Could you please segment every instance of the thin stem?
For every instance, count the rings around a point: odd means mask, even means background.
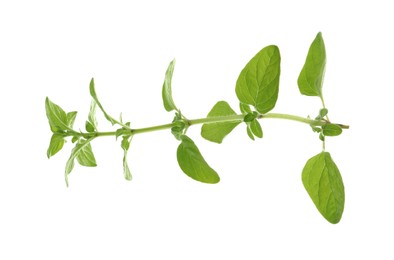
[[[303,123],[314,126],[321,126],[329,123],[325,120],[315,120],[294,115],[285,114],[277,113],[268,113],[263,115],[261,114],[256,118],[260,119],[264,119],[268,118],[275,119],[282,119],[300,122]],[[237,115],[233,115],[215,117],[211,117],[196,119],[188,120],[185,122],[189,125],[187,127],[194,125],[201,124],[206,124],[228,122],[242,122],[244,118],[245,114],[241,114]],[[145,133],[162,130],[169,129],[177,125],[177,122],[172,123],[142,128],[130,129],[130,134],[133,135]],[[115,136],[117,132],[103,132],[85,133],[81,133],[75,132],[69,135],[77,135],[81,136],[85,138],[105,136]],[[341,124],[336,124],[343,129],[348,129],[349,126]]]
[[[172,123],[168,124],[161,125],[149,127],[144,128],[134,129],[131,130],[132,134],[138,134],[150,132],[162,130],[168,129],[173,127],[174,125],[175,127],[175,123]]]

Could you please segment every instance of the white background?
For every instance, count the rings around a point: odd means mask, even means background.
[[[394,225],[394,174],[392,165],[393,93],[393,12],[387,1],[296,1],[243,1],[60,1],[0,1],[0,101],[1,114],[0,231],[0,259],[361,259],[393,259]],[[218,185],[207,185],[190,180],[178,167],[175,154],[178,143],[167,130],[134,137],[128,157],[134,179],[130,182],[123,180],[121,144],[110,137],[95,140],[92,145],[98,164],[98,168],[86,168],[76,165],[70,176],[70,187],[66,189],[63,173],[72,145],[69,141],[60,153],[48,161],[46,151],[51,134],[45,114],[44,103],[46,95],[67,111],[78,111],[76,126],[82,129],[87,116],[90,100],[88,85],[91,77],[95,77],[97,93],[108,112],[116,117],[123,111],[123,119],[131,121],[133,128],[171,122],[173,115],[164,110],[161,99],[161,86],[168,63],[175,57],[177,61],[173,81],[174,100],[188,118],[203,118],[218,100],[227,100],[235,110],[238,106],[234,88],[239,73],[248,60],[264,46],[275,44],[281,49],[282,69],[279,99],[273,112],[315,116],[320,107],[319,98],[300,96],[296,82],[310,44],[319,30],[323,32],[328,56],[324,93],[331,121],[348,124],[352,127],[337,138],[328,138],[326,147],[341,170],[346,190],[346,206],[341,222],[336,225],[329,224],[319,214],[302,185],[301,171],[307,159],[321,151],[321,143],[308,126],[293,121],[263,120],[264,138],[253,142],[248,139],[244,126],[240,126],[219,145],[205,141],[200,136],[200,127],[191,128],[188,132],[210,164],[222,177]],[[99,127],[104,131],[113,129],[100,114]]]

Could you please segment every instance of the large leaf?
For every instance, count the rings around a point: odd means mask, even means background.
[[[127,156],[128,150],[130,146],[131,137],[129,136],[124,136],[121,143],[121,146],[124,151],[123,164],[124,176],[126,180],[130,180],[132,179],[131,172],[129,168],[127,160]]]
[[[201,154],[199,150],[195,144],[190,138],[185,135],[181,135],[181,143],[177,150],[177,157],[178,163],[183,172],[187,175],[195,180],[206,183],[218,183],[220,180],[220,178],[216,172],[216,171],[211,168],[207,163]]]
[[[49,148],[48,146],[47,154],[48,158],[49,158],[54,155],[63,148],[65,141],[62,135],[53,134],[51,138]]]
[[[100,102],[99,102],[95,89],[94,79],[92,77],[90,84],[90,93],[93,99],[99,108],[100,108],[104,115],[106,119],[112,123],[112,125],[116,124],[120,124],[119,122],[108,114],[107,113],[104,109]],[[93,123],[95,122],[90,122]]]
[[[304,95],[311,96],[318,96],[322,98],[322,87],[324,76],[326,60],[326,56],[325,47],[321,32],[319,32],[314,40],[311,45],[308,52],[306,60],[298,79],[298,84],[300,92]]]
[[[279,88],[280,66],[280,61],[281,59],[279,50],[277,46],[272,45],[264,48],[253,57],[242,70],[236,83],[236,94],[241,103],[253,105],[257,111],[263,114],[273,109],[277,100]]]
[[[304,186],[315,205],[321,214],[331,223],[335,224],[340,221],[344,208],[345,197],[343,181],[339,170],[328,152],[322,152],[307,161],[302,173],[302,179]]]
[[[46,113],[52,132],[62,131],[69,130],[69,123],[68,118],[66,113],[62,108],[51,101],[50,101],[48,97],[47,97],[45,101],[45,105]]]
[[[74,167],[74,161],[76,157],[78,161],[81,165],[88,166],[96,166],[96,162],[93,154],[92,151],[90,143],[95,137],[91,138],[86,140],[82,140],[76,144],[76,145],[73,149],[69,158],[66,164],[65,171],[65,178],[67,186],[68,186],[68,175],[70,174]],[[79,155],[82,153],[84,155]]]
[[[238,120],[233,121],[213,123],[209,123],[203,124],[201,131],[202,137],[212,142],[221,143],[226,136],[239,124],[243,121]],[[223,101],[218,101],[208,114],[207,118],[226,116],[232,115],[236,115],[236,112],[231,108],[227,102]]]
[[[172,78],[175,64],[175,60],[172,60],[169,65],[165,74],[165,79],[163,85],[162,92],[162,96],[163,102],[165,109],[169,112],[173,110],[178,110],[173,100],[172,95]]]

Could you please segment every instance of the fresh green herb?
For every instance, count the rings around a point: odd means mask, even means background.
[[[344,209],[345,195],[343,182],[339,170],[328,152],[322,152],[308,160],[302,172],[302,179],[304,186],[320,213],[330,222],[334,224],[340,221]]]
[[[173,121],[166,124],[142,128],[130,128],[130,122],[124,123],[122,117],[118,120],[108,114],[104,109],[97,96],[93,78],[90,83],[90,93],[92,100],[88,117],[85,123],[86,133],[74,129],[74,124],[77,112],[66,113],[62,108],[46,98],[45,103],[46,113],[52,135],[47,152],[48,159],[63,148],[66,138],[70,138],[75,145],[66,164],[65,173],[66,184],[68,185],[68,176],[74,168],[75,158],[81,166],[95,167],[97,163],[92,150],[91,142],[96,138],[106,136],[121,137],[121,147],[123,151],[123,175],[126,180],[132,180],[131,172],[127,160],[127,155],[134,135],[168,129],[180,143],[177,150],[177,161],[182,171],[191,178],[200,182],[213,184],[221,181],[218,173],[208,165],[195,143],[186,135],[188,128],[194,125],[202,124],[201,135],[205,139],[219,144],[240,124],[245,123],[248,136],[253,140],[263,137],[263,130],[258,120],[272,118],[296,121],[309,125],[322,142],[323,151],[308,160],[302,172],[302,180],[305,188],[320,213],[331,223],[338,223],[343,215],[345,196],[344,187],[340,173],[330,154],[325,149],[326,136],[337,136],[341,134],[343,129],[349,129],[347,125],[332,123],[328,117],[328,109],[325,107],[322,88],[326,61],[325,45],[321,34],[319,32],[309,48],[306,60],[298,79],[298,86],[301,94],[309,96],[319,96],[322,102],[322,108],[314,119],[287,114],[269,113],[275,106],[279,94],[280,63],[281,59],[278,47],[273,45],[267,46],[257,53],[246,65],[241,72],[236,82],[235,91],[240,103],[239,107],[241,114],[236,113],[225,100],[216,103],[205,118],[195,119],[187,119],[175,104],[172,95],[172,80],[175,64],[175,59],[170,63],[165,74],[162,90],[163,105],[166,111],[175,113]],[[99,132],[96,116],[97,106],[110,123],[119,127],[111,132]]]

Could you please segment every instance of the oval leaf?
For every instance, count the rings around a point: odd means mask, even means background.
[[[96,162],[92,149],[90,142],[86,144],[88,145],[83,146],[83,148],[79,150],[79,152],[76,158],[77,158],[78,163],[83,166],[93,167],[97,166]],[[83,145],[82,143],[81,145]]]
[[[68,118],[66,113],[65,112],[62,108],[51,101],[50,101],[48,97],[47,97],[45,101],[45,105],[46,113],[52,132],[70,130],[69,125],[69,118]],[[69,116],[70,118],[71,120],[71,116]]]
[[[302,174],[302,179],[304,186],[315,205],[321,214],[331,223],[335,224],[340,221],[344,208],[345,197],[343,181],[339,170],[328,152],[321,152],[321,153],[309,159],[304,168]]]
[[[181,135],[181,143],[178,147],[177,152],[177,157],[178,163],[183,172],[190,177],[195,180],[205,183],[212,183],[212,184],[220,182],[220,178],[214,169],[210,167],[202,156],[199,150],[195,144],[190,138],[185,135]]]
[[[173,100],[172,95],[172,79],[175,63],[175,59],[170,62],[165,75],[165,78],[162,90],[162,96],[163,102],[165,109],[169,112],[173,110],[178,110]]]
[[[323,131],[323,134],[326,136],[337,136],[341,134],[342,132],[342,128],[340,126],[333,124],[329,124],[322,127]]]
[[[261,138],[263,137],[263,133],[260,123],[256,120],[258,119],[254,119],[254,120],[250,122],[250,128],[252,132],[256,137]]]
[[[253,134],[250,128],[250,125],[248,125],[247,128],[247,135],[248,135],[250,139],[254,141],[255,139]]]
[[[236,83],[236,94],[241,103],[249,104],[254,106],[259,113],[266,113],[274,108],[277,100],[279,88],[280,66],[280,61],[281,59],[279,50],[277,46],[272,45],[264,48],[251,59],[241,72]]]
[[[322,98],[322,87],[325,69],[326,60],[326,56],[325,47],[321,32],[319,32],[314,40],[311,45],[308,52],[306,60],[298,79],[298,84],[301,94],[309,96],[318,96]]]
[[[239,120],[216,123],[203,124],[201,131],[202,137],[210,141],[215,142],[220,144],[223,140],[237,125],[241,123],[240,119]],[[218,117],[223,116],[236,115],[235,111],[231,108],[227,102],[223,101],[218,101],[209,113],[207,117]]]
[[[47,151],[47,155],[49,159],[52,155],[53,156],[62,149],[65,142],[64,138],[62,136],[55,134],[53,134],[51,138],[49,147]]]
[[[252,113],[252,110],[251,110],[249,105],[242,103],[240,103],[240,109],[243,115],[244,114]]]

